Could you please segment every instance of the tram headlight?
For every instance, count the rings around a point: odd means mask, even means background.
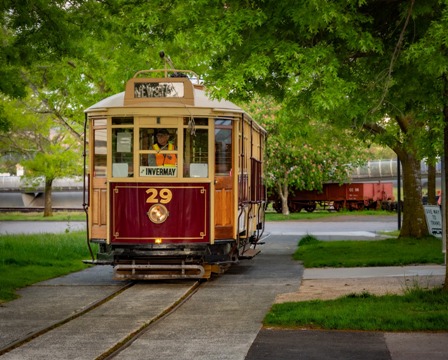
[[[155,204],[153,205],[152,205],[147,214],[150,221],[151,221],[156,224],[159,224],[165,222],[169,215],[169,212],[166,207],[162,204]]]

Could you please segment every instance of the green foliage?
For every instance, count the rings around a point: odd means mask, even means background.
[[[81,145],[79,139],[75,138],[62,127],[55,124],[51,116],[39,115],[27,109],[22,102],[16,101],[4,101],[5,112],[11,124],[11,130],[0,135],[0,152],[2,155],[9,154],[11,161],[19,162],[26,167],[26,176],[37,177],[41,176],[52,180],[58,177],[80,175],[82,169],[80,165],[81,161],[79,154]]]
[[[253,100],[246,107],[254,119],[265,127],[268,133],[265,154],[265,180],[272,192],[278,193],[284,197],[288,197],[287,190],[294,188],[309,190],[321,189],[324,182],[332,181],[341,182],[346,181],[351,167],[361,162],[365,155],[360,151],[361,147],[357,140],[342,131],[337,131],[331,126],[324,126],[318,122],[314,122],[298,117],[295,113],[283,108],[283,104],[278,104],[270,97],[261,98],[255,95]]]
[[[352,294],[335,300],[325,301],[311,301],[292,303],[275,304],[264,320],[264,326],[301,327],[324,329],[380,331],[448,331],[448,294],[441,289],[425,290],[417,288],[407,292],[403,296],[395,295],[376,296],[365,292],[360,294]]]
[[[0,103],[0,133],[5,132],[10,129],[11,123],[9,119],[7,117],[4,112],[4,108]]]
[[[0,91],[14,97],[22,97],[26,94],[24,81],[21,76],[21,68],[43,60],[56,60],[67,54],[76,54],[79,48],[78,43],[82,40],[83,28],[78,13],[84,0],[76,0],[68,2],[63,0],[18,1],[10,0],[1,1],[0,10],[0,21],[1,27],[0,38],[1,42],[0,61]]]
[[[345,164],[357,156],[350,150],[358,147],[350,139],[356,138],[369,144],[376,143],[389,147],[403,159],[404,175],[419,171],[410,165],[413,159],[434,158],[441,153],[442,109],[446,102],[443,92],[446,83],[447,43],[447,2],[438,0],[401,2],[395,1],[338,0],[334,1],[310,0],[298,1],[286,0],[281,2],[180,0],[141,2],[122,0],[103,2],[88,0],[66,2],[45,0],[20,2],[7,0],[0,5],[1,39],[0,64],[0,91],[13,97],[25,98],[30,87],[39,103],[38,111],[51,111],[55,121],[76,136],[83,121],[82,109],[99,99],[123,90],[124,82],[138,70],[145,68],[161,68],[158,51],[166,50],[178,68],[188,68],[200,73],[214,96],[249,101],[257,94],[272,96],[281,107],[281,116],[276,116],[280,130],[272,139],[273,148],[268,153],[273,169],[279,168],[279,174],[271,176],[272,182],[278,182],[283,174],[283,190],[290,182],[303,189],[315,187],[329,175],[341,180]],[[422,210],[417,204],[411,204],[404,216],[404,229],[412,221],[423,225]],[[420,198],[420,188],[404,186],[405,199]],[[289,152],[274,148],[277,143],[289,148]],[[283,168],[276,166],[282,159],[287,166]],[[0,127],[7,127],[0,114]]]
[[[319,241],[317,238],[311,235],[307,235],[303,237],[299,240],[299,246],[301,246],[313,244],[317,244]]]
[[[8,235],[0,235],[0,302],[12,300],[17,297],[16,290],[23,287],[51,278],[63,275],[86,268],[87,266],[82,263],[82,260],[89,258],[89,254],[86,244],[86,236],[85,232],[74,232],[63,234]]]
[[[252,99],[254,94],[271,95],[292,115],[287,117],[300,126],[288,128],[303,128],[303,124],[326,124],[315,129],[319,135],[323,129],[334,129],[333,133],[343,133],[369,143],[377,143],[391,148],[402,159],[405,199],[411,201],[404,216],[403,229],[411,235],[422,236],[425,232],[422,205],[413,200],[421,197],[421,189],[410,180],[418,170],[414,166],[424,157],[433,158],[441,152],[441,139],[444,77],[440,73],[446,60],[446,42],[442,41],[446,32],[446,2],[437,0],[401,2],[397,1],[323,1],[317,0],[270,2],[208,1],[173,1],[166,13],[166,37],[181,49],[196,53],[195,59],[202,55],[206,82],[217,96],[243,100]],[[287,146],[296,161],[299,155],[293,149],[308,143],[300,140],[294,144],[280,138],[273,142]],[[433,58],[419,50],[433,45],[432,38],[437,42]],[[421,70],[425,66],[438,70],[438,76]],[[288,155],[279,149],[278,156],[288,162]],[[298,181],[298,188],[307,188],[308,184]],[[310,169],[306,164],[300,164],[308,175]],[[323,136],[327,144],[338,144],[329,139]],[[289,166],[281,172],[290,175]],[[413,54],[407,54],[418,44]],[[311,184],[314,178],[310,174],[309,179]]]
[[[294,259],[302,261],[305,267],[354,267],[377,266],[400,266],[412,264],[443,264],[444,258],[442,251],[442,247],[441,240],[434,237],[422,238],[424,239],[406,238],[390,239],[375,241],[337,241],[327,242],[321,241],[301,243],[294,254]]]

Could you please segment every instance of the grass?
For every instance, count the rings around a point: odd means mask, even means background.
[[[266,221],[280,221],[303,220],[310,220],[324,218],[333,217],[348,216],[346,215],[355,216],[396,216],[398,215],[394,212],[379,210],[374,210],[352,211],[353,212],[347,211],[332,212],[325,210],[319,210],[310,213],[303,211],[296,213],[291,213],[287,216],[274,212],[266,212]]]
[[[369,210],[349,212],[349,211],[332,212],[325,210],[321,210],[308,213],[304,211],[297,213],[292,213],[287,216],[273,212],[266,212],[266,221],[278,221],[301,220],[310,220],[323,218],[344,216],[348,215],[357,216],[366,216],[383,215],[396,216],[396,213],[384,211],[379,211]],[[0,213],[0,221],[78,221],[85,221],[86,216],[84,211],[54,211],[52,217],[44,217],[43,212],[31,212],[27,213],[23,212],[14,212]]]
[[[412,264],[444,264],[444,256],[442,252],[442,240],[431,236],[422,239],[406,238],[392,238],[384,240],[368,241],[334,241],[328,242],[320,241],[311,236],[306,236],[299,243],[300,245],[294,254],[294,259],[302,261],[305,268],[318,267],[356,267],[379,266],[400,266]]]
[[[85,212],[81,211],[72,212],[68,211],[61,211],[53,212],[53,216],[49,217],[44,217],[43,212],[31,212],[27,213],[21,212],[14,212],[0,213],[0,221],[85,221],[86,217]]]
[[[264,319],[264,326],[321,329],[387,331],[448,331],[448,292],[440,288],[428,290],[414,285],[405,289],[404,295],[391,295],[377,296],[366,292],[344,296],[334,300],[319,300],[283,303],[274,305]],[[412,264],[444,263],[441,240],[433,237],[424,238],[420,240],[408,238],[377,241],[346,241],[324,242],[318,240],[309,234],[300,240],[299,247],[294,255],[295,259],[303,261],[305,267],[393,266]]]
[[[86,242],[86,235],[83,231],[59,234],[8,235],[0,235],[0,303],[17,298],[16,290],[37,282],[60,276],[86,268],[88,266],[83,264],[82,260],[90,258]]]
[[[316,300],[297,303],[291,303],[275,304],[264,320],[264,326],[298,327],[302,328],[347,330],[386,331],[448,331],[448,293],[438,289],[426,290],[415,288],[409,290],[403,295],[391,295],[377,296],[366,293],[348,295],[334,300],[324,301]]]

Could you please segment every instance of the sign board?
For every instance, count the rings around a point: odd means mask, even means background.
[[[122,153],[130,153],[131,151],[132,137],[132,133],[121,132],[117,134],[117,152]]]
[[[442,221],[441,210],[439,206],[435,205],[425,205],[424,208],[426,219],[427,224],[429,233],[436,237],[441,238],[442,238]]]
[[[178,97],[184,97],[184,83],[156,82],[136,82],[134,85],[134,98],[155,98]]]
[[[140,176],[145,176],[166,177],[176,177],[177,175],[177,167],[157,166],[140,166]]]

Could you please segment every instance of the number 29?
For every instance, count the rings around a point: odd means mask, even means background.
[[[172,193],[170,189],[164,188],[159,190],[154,188],[150,188],[145,191],[149,195],[146,200],[146,203],[159,203],[165,204],[169,203],[172,199]]]

